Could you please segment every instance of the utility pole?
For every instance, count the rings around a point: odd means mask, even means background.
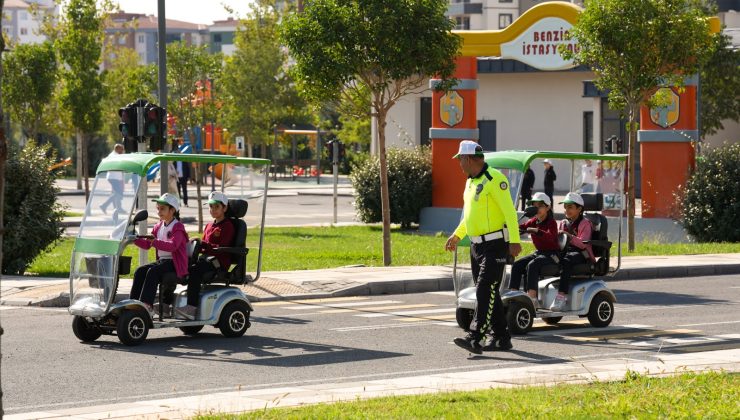
[[[165,0],[158,0],[158,100],[160,107],[164,109],[163,117],[166,122],[167,98],[166,67],[166,30],[165,7]],[[168,165],[160,163],[160,182],[161,180],[160,190],[161,194],[168,192]],[[164,141],[163,152],[169,152],[168,142]]]

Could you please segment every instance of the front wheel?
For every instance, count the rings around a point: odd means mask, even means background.
[[[79,316],[74,316],[72,326],[73,332],[77,338],[83,342],[93,342],[103,334],[94,324],[87,321],[85,317]]]
[[[463,308],[457,308],[456,313],[456,319],[459,327],[466,331],[469,331],[470,326],[474,314],[474,310]]]
[[[593,298],[587,316],[591,326],[600,328],[608,326],[612,321],[614,314],[614,305],[605,295],[599,294]]]
[[[227,337],[239,337],[243,335],[250,326],[251,324],[249,320],[250,312],[248,304],[240,300],[235,300],[226,305],[220,316],[218,326],[222,334]]]
[[[124,344],[130,346],[140,345],[147,337],[149,328],[148,324],[149,316],[145,311],[133,311],[129,310],[122,313],[117,322],[117,334],[120,341]]]
[[[531,328],[534,322],[535,314],[525,305],[520,302],[514,301],[509,303],[508,309],[506,314],[509,327],[512,334],[526,334]]]

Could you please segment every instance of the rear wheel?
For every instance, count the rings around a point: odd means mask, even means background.
[[[463,308],[457,308],[456,313],[456,319],[459,327],[466,331],[469,331],[470,326],[474,314],[474,310]]]
[[[102,335],[102,332],[94,324],[87,321],[86,317],[79,316],[75,316],[73,320],[72,326],[73,332],[77,338],[83,342],[90,342],[94,341]]]
[[[203,329],[203,325],[199,325],[195,326],[190,326],[180,327],[180,330],[186,335],[195,335]]]
[[[140,345],[147,337],[149,328],[148,324],[149,316],[144,310],[140,311],[124,311],[119,318],[117,324],[117,334],[120,341],[124,344],[130,346]]]
[[[227,337],[239,337],[243,335],[250,326],[251,324],[249,320],[250,312],[248,304],[240,300],[235,300],[226,305],[220,316],[218,326],[222,334]]]
[[[561,316],[559,317],[555,317],[543,318],[543,320],[546,324],[551,325],[555,325],[562,320],[563,317]]]
[[[511,334],[526,334],[531,328],[533,324],[535,315],[528,307],[520,302],[514,301],[509,303],[507,311],[507,320]]]
[[[587,317],[591,325],[599,328],[608,326],[612,321],[614,314],[614,305],[604,294],[596,295],[591,302]]]

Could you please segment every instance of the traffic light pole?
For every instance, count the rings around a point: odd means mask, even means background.
[[[147,190],[148,184],[145,174],[144,177],[141,181],[144,185],[139,190],[137,198],[138,206],[139,209],[147,209]],[[139,267],[148,264],[148,251],[140,248],[139,251]],[[147,220],[139,221],[137,232],[140,234],[147,234]],[[141,153],[146,152],[146,142],[140,141],[139,142],[137,137],[137,152]],[[137,110],[143,108],[137,108]]]
[[[339,148],[339,143],[336,141],[332,142],[333,154],[333,184],[333,223],[336,224],[337,222],[337,202],[338,174],[338,170]]]
[[[161,108],[167,110],[167,94],[166,71],[166,30],[165,7],[165,0],[158,0],[158,98]],[[161,194],[168,192],[168,165],[164,165],[160,164],[161,184],[160,190]],[[165,153],[169,151],[167,141],[164,141],[162,148]],[[165,130],[163,135],[166,140],[167,135]],[[166,111],[163,117],[166,121]]]

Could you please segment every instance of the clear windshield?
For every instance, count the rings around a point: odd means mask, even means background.
[[[121,240],[125,234],[128,221],[135,202],[137,190],[141,179],[139,175],[117,171],[99,172],[95,179],[89,201],[79,230],[78,237],[83,238],[92,238]]]
[[[519,171],[514,169],[496,168],[501,172],[508,178],[510,187],[510,192],[512,200],[516,208],[518,208],[518,201],[521,184],[523,173]]]
[[[110,255],[86,252],[73,252],[70,276],[71,286],[70,306],[69,310],[72,314],[87,316],[100,316],[104,313],[110,300],[115,292],[117,270],[113,270],[118,261],[117,255]]]

